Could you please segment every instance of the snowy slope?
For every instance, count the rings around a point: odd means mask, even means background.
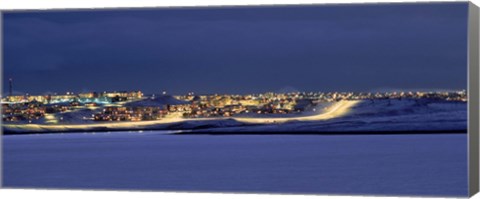
[[[296,121],[279,124],[273,124],[224,128],[204,129],[195,131],[204,131],[213,132],[218,131],[241,132],[247,131],[264,132],[287,131],[302,131],[325,132],[342,132],[399,131],[458,131],[467,129],[467,103],[463,102],[451,102],[431,100],[415,100],[411,99],[407,100],[385,100],[363,101],[353,108],[346,116],[329,120],[321,121],[304,122]]]
[[[152,98],[148,98],[137,101],[126,103],[125,106],[130,107],[160,107],[166,105],[171,105],[188,104],[189,102],[176,99],[173,97],[169,95],[163,95]]]
[[[277,132],[298,131],[321,132],[396,132],[441,131],[466,131],[467,127],[467,102],[454,102],[431,100],[424,99],[420,100],[408,99],[401,100],[367,100],[357,103],[345,114],[335,118],[331,119],[307,121],[300,121],[296,120],[284,122],[268,123],[245,123],[240,120],[233,118],[181,119],[183,118],[137,123],[130,125],[115,125],[118,123],[101,123],[81,122],[84,123],[90,123],[95,126],[88,126],[82,125],[78,127],[73,126],[57,128],[51,128],[47,126],[37,127],[31,130],[18,126],[13,126],[9,128],[4,125],[4,130],[12,132],[43,132],[62,131],[125,130],[183,130],[191,132],[215,132],[219,131],[236,132]],[[147,106],[152,105],[149,103],[162,104],[184,103],[175,99],[166,97],[132,102],[136,106],[142,105]],[[93,113],[88,110],[62,114],[65,123],[73,123],[83,117],[87,117]]]

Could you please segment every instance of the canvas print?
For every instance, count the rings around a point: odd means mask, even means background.
[[[448,196],[463,197],[468,195],[467,156],[467,36],[468,2],[449,3],[314,5],[210,7],[74,10],[13,11],[3,13],[2,138],[3,187],[14,188],[79,189],[303,194]]]

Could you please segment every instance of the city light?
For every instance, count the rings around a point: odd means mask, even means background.
[[[421,105],[422,100],[430,100],[467,102],[467,95],[465,91],[445,92],[395,92],[373,93],[333,92],[324,93],[320,92],[269,93],[237,95],[218,94],[208,95],[196,95],[192,92],[182,95],[171,96],[164,93],[155,97],[145,96],[141,91],[124,92],[81,93],[75,94],[69,92],[65,95],[36,95],[14,96],[10,95],[2,98],[2,118],[4,122],[3,127],[17,130],[42,131],[63,131],[101,128],[106,129],[137,129],[146,128],[153,125],[159,125],[190,121],[209,121],[230,119],[247,124],[261,124],[282,123],[296,121],[316,121],[327,120],[348,115],[352,108],[361,102],[375,103],[375,100],[387,100],[388,104],[392,100],[412,100]]]

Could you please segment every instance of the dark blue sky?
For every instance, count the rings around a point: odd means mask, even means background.
[[[4,14],[4,88],[4,93],[8,91],[7,78],[13,77],[15,92],[42,93],[46,92],[124,90],[141,90],[147,93],[158,93],[164,90],[177,94],[192,91],[199,93],[241,93],[289,90],[291,88],[302,91],[369,91],[399,89],[467,89],[467,3],[436,3],[432,4],[403,4],[303,6],[214,8],[150,9],[78,11],[64,11],[12,12]]]

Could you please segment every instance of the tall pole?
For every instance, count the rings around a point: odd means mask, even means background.
[[[13,90],[13,79],[11,78],[9,78],[9,95],[12,96]]]

